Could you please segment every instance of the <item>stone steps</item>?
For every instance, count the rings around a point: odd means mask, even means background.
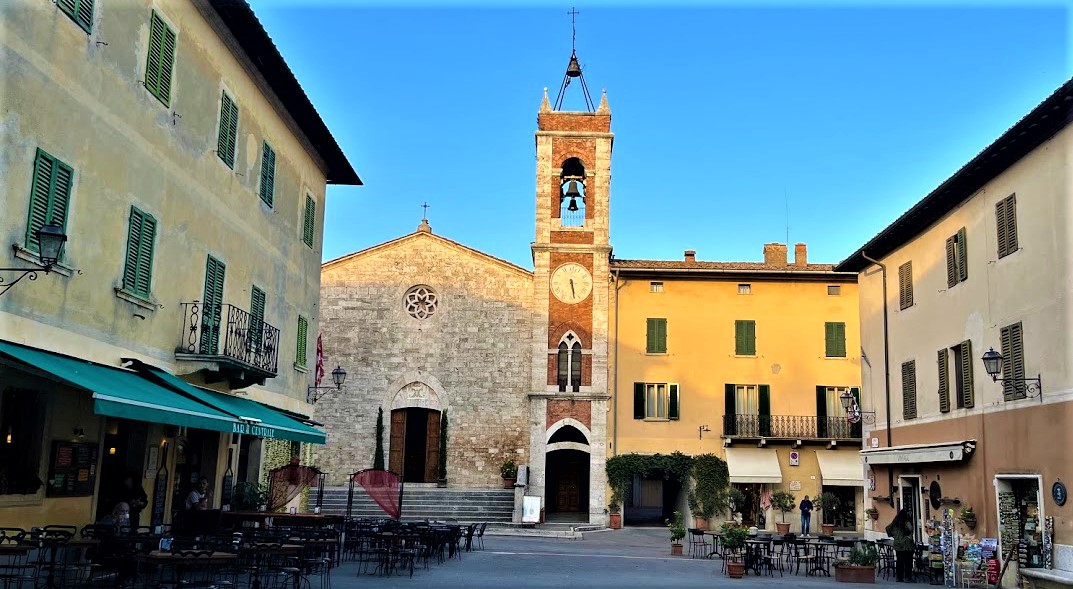
[[[423,487],[404,487],[402,507],[402,520],[455,519],[461,522],[481,521],[503,523],[512,522],[514,503],[514,491],[510,489],[446,489]],[[359,487],[355,487],[351,516],[356,517],[383,517],[385,512]],[[322,513],[346,515],[348,489],[344,487],[325,488]]]

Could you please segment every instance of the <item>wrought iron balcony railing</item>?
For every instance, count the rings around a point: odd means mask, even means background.
[[[723,428],[723,436],[729,438],[760,438],[824,440],[859,440],[862,436],[861,423],[851,423],[844,417],[789,415],[762,415],[734,414],[724,415]]]
[[[184,356],[189,359],[223,361],[237,364],[242,367],[272,378],[277,374],[277,370],[280,330],[270,324],[257,320],[251,313],[229,304],[206,307],[197,301],[182,303],[184,322],[180,345],[176,350],[177,356]]]

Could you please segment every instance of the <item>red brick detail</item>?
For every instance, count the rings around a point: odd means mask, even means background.
[[[591,386],[592,382],[592,355],[582,355],[582,386]]]
[[[593,299],[595,295],[595,289],[601,286],[594,276],[593,292],[584,300],[576,304],[565,304],[549,292],[548,349],[557,348],[559,341],[567,331],[573,330],[580,340],[583,349],[592,349],[592,335]],[[592,254],[582,253],[552,252],[550,256],[550,272],[554,272],[557,267],[568,262],[575,262],[585,267],[591,274],[593,266]]]
[[[592,232],[588,231],[552,231],[550,239],[551,243],[558,244],[594,244],[594,236]]]
[[[550,386],[555,386],[558,384],[557,377],[557,353],[548,353],[547,376],[547,384]]]
[[[546,427],[548,428],[565,418],[572,418],[580,422],[587,428],[591,429],[591,402],[586,400],[553,399],[547,402],[547,423]]]

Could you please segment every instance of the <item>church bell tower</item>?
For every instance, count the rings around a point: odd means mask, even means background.
[[[607,524],[605,463],[608,449],[608,303],[610,295],[609,276],[609,221],[610,169],[613,141],[606,92],[594,108],[576,52],[572,52],[559,94],[553,107],[546,90],[537,116],[536,146],[536,230],[532,250],[534,265],[534,309],[532,385],[530,395],[531,428],[529,488],[526,494],[542,496],[542,508],[560,520]],[[585,111],[561,110],[567,89],[575,80],[584,96]]]

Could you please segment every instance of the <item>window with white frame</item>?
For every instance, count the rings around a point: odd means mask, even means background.
[[[655,293],[660,293],[664,292],[664,283],[660,281],[661,282],[650,282],[650,292]]]
[[[575,393],[580,391],[582,372],[582,345],[574,333],[568,331],[559,342],[558,351],[557,384],[560,392],[566,392],[568,388]]]
[[[738,284],[738,295],[747,295],[751,294],[751,284],[746,284]]]
[[[741,415],[758,415],[759,401],[758,389],[757,385],[735,385],[735,413]]]

